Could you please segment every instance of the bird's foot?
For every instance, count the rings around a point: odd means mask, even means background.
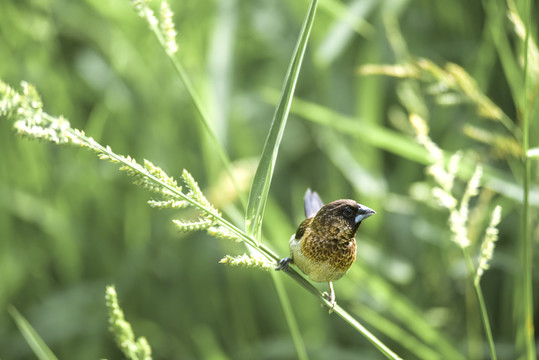
[[[323,297],[330,302],[329,309],[328,313],[330,314],[333,312],[336,305],[336,301],[334,297],[332,299],[331,295],[326,292],[325,292],[321,295],[325,296]]]
[[[289,257],[286,257],[279,261],[278,265],[275,270],[278,271],[282,270],[286,272],[288,269],[289,265],[292,261],[293,260]]]
[[[329,314],[331,314],[333,312],[336,305],[335,293],[334,291],[332,282],[329,282],[330,292],[329,294],[326,292],[323,293],[324,298],[330,303],[329,310]]]

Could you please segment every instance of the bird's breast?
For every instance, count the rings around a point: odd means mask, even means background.
[[[348,270],[356,259],[356,243],[354,238],[344,238],[336,236],[338,234],[332,234],[328,237],[321,236],[313,232],[308,229],[303,236],[299,239],[292,238],[290,242],[290,249],[294,263],[307,275],[314,281],[325,282],[335,281],[342,277]]]

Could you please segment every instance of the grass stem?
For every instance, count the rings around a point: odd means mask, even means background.
[[[526,358],[530,360],[536,359],[536,354],[534,333],[533,294],[533,276],[532,272],[533,252],[533,246],[530,231],[531,224],[530,217],[530,204],[529,197],[531,178],[531,169],[530,158],[527,156],[529,148],[530,118],[533,105],[529,91],[531,87],[530,84],[531,79],[529,59],[530,44],[531,38],[530,32],[531,26],[531,5],[530,0],[525,0],[525,11],[526,33],[524,41],[524,66],[523,70],[524,80],[524,87],[522,103],[523,107],[521,112],[523,117],[522,125],[523,129],[523,152],[524,156],[523,173],[523,180],[524,195],[522,209],[522,227],[520,243],[521,243],[521,262],[523,269],[521,278],[524,298],[523,316],[521,326],[521,331],[524,335],[525,343]]]

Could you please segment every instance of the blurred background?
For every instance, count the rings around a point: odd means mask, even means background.
[[[322,108],[293,108],[281,145],[264,220],[262,241],[283,257],[288,255],[288,239],[303,219],[303,195],[308,186],[319,193],[325,202],[350,197],[378,211],[359,230],[357,263],[335,286],[338,302],[405,359],[488,358],[475,295],[461,250],[451,240],[447,211],[436,206],[429,192],[434,183],[425,172],[425,153],[414,144],[407,112],[415,98],[427,115],[432,139],[449,153],[460,150],[466,160],[487,165],[486,181],[492,183],[473,201],[472,254],[476,254],[494,204],[504,206],[498,245],[482,284],[499,359],[516,359],[521,353],[518,318],[519,247],[522,168],[519,151],[503,150],[493,139],[518,139],[518,135],[494,121],[485,120],[466,97],[437,99],[430,84],[384,76],[360,75],[359,68],[368,64],[396,64],[423,57],[442,67],[450,61],[464,68],[488,97],[519,127],[520,115],[515,94],[519,64],[519,40],[507,15],[507,2],[359,0],[324,0],[320,4],[296,91],[297,98]],[[244,254],[243,245],[209,237],[206,233],[179,234],[170,222],[179,212],[152,209],[145,203],[154,195],[136,186],[112,164],[98,160],[90,151],[22,139],[13,132],[11,121],[0,121],[0,318],[0,357],[4,359],[35,359],[6,309],[15,306],[60,359],[122,358],[108,331],[104,286],[114,283],[126,316],[137,336],[146,336],[156,359],[295,359],[297,355],[271,278],[267,273],[218,265],[224,254]],[[127,1],[22,0],[0,2],[0,78],[16,88],[23,79],[33,84],[42,96],[46,113],[65,116],[72,125],[118,153],[151,161],[178,179],[183,168],[190,171],[213,203],[241,228],[244,210],[223,173],[223,167],[178,76],[146,24]],[[181,61],[202,100],[220,140],[232,160],[247,194],[272,118],[276,102],[309,2],[305,1],[171,0]],[[380,359],[383,355],[339,317],[329,316],[316,299],[287,277],[282,275],[310,359]],[[534,187],[531,234],[537,247],[537,191]],[[337,129],[315,120],[320,115],[330,123],[347,124]],[[469,126],[495,137],[470,136]],[[457,181],[456,192],[461,194],[466,182]],[[403,142],[393,147],[384,144],[394,139]],[[539,131],[537,121],[532,124],[532,135]]]

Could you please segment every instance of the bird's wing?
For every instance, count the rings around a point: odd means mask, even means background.
[[[305,215],[307,219],[316,215],[316,214],[324,205],[324,204],[319,196],[316,192],[311,191],[311,189],[307,189],[304,199],[304,205]]]

